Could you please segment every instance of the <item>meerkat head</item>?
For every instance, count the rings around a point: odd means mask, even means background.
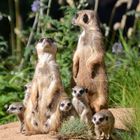
[[[46,53],[52,53],[50,54],[56,55],[57,49],[56,44],[53,39],[49,38],[41,38],[38,42],[36,46],[37,54],[40,55]]]
[[[103,113],[98,112],[94,114],[92,120],[93,123],[97,126],[101,126],[105,125],[109,123],[109,116],[107,114],[103,114]]]
[[[85,96],[87,94],[88,90],[87,88],[79,87],[80,86],[75,86],[72,90],[72,96],[74,97],[81,98]]]
[[[97,30],[98,26],[99,26],[98,21],[98,19],[96,13],[92,10],[82,10],[78,12],[77,12],[75,16],[72,21],[72,24],[79,26],[85,29],[89,29],[90,31],[90,29],[95,30]]]
[[[25,95],[26,94],[30,94],[31,87],[32,83],[30,82],[28,83],[24,86]]]
[[[13,103],[10,105],[9,106],[7,110],[8,113],[13,114],[17,114],[15,115],[20,114],[23,112],[24,112],[25,109],[23,104],[21,103]]]
[[[66,99],[64,101],[63,99],[60,103],[60,107],[59,105],[60,111],[64,112],[69,111],[70,111],[72,107],[72,104],[70,100]]]

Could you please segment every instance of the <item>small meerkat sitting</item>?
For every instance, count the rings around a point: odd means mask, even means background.
[[[102,139],[106,138],[105,139],[109,140],[113,129],[114,127],[115,119],[113,115],[109,110],[105,109],[102,110],[98,112],[93,115],[92,122],[94,123],[95,127],[95,133],[98,140]]]
[[[69,99],[65,99],[61,101],[60,104],[59,108],[62,114],[61,118],[62,116],[62,119],[67,120],[67,119],[69,116],[71,120],[72,119],[77,116],[78,116],[78,115],[70,100]]]
[[[24,131],[23,130],[24,124],[24,114],[25,108],[23,104],[24,103],[18,102],[14,102],[16,103],[12,103],[11,106],[10,104],[7,110],[8,113],[17,115],[18,119],[20,122],[20,132]]]
[[[91,123],[92,113],[91,109],[88,103],[87,93],[88,91],[87,89],[79,86],[75,86],[72,90],[73,90],[72,92],[73,100],[72,98],[72,103],[73,105],[80,117],[81,121],[83,121],[87,124],[90,124]]]
[[[24,96],[23,103],[26,108],[27,104],[27,103],[30,97],[31,92],[31,88],[32,82],[27,83],[24,87],[25,91],[24,92]]]

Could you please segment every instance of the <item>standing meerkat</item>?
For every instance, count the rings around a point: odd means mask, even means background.
[[[29,100],[27,104],[27,107],[25,111],[25,123],[26,129],[27,134],[48,133],[49,129],[55,131],[59,126],[60,122],[59,115],[56,111],[58,107],[59,101],[60,103],[60,98],[65,97],[67,97],[66,92],[65,94],[64,89],[61,80],[58,66],[56,62],[56,54],[57,50],[55,42],[52,39],[48,38],[44,38],[40,39],[36,46],[38,61],[36,66],[31,88],[31,94]],[[53,119],[51,119],[51,124],[49,124],[49,128],[46,124],[46,123],[49,118],[49,117],[51,113],[51,117],[55,119]],[[55,118],[59,118],[58,119],[57,121]]]
[[[22,133],[23,132],[24,122],[24,114],[25,108],[23,104],[24,103],[18,102],[14,102],[16,103],[12,103],[11,106],[10,104],[7,110],[8,113],[17,115],[18,119],[20,123],[20,132]]]
[[[93,115],[92,122],[94,123],[95,127],[95,133],[98,140],[102,139],[106,138],[105,139],[109,140],[111,136],[112,131],[114,127],[115,119],[112,113],[110,113],[112,112],[106,109],[104,109],[98,112]]]
[[[73,90],[72,92],[73,100],[72,98],[72,103],[80,117],[81,121],[85,122],[87,124],[91,124],[92,112],[90,107],[88,103],[89,103],[88,100],[87,96],[88,92],[87,89],[77,86],[76,86],[71,90]]]
[[[88,89],[88,97],[90,105],[92,109],[93,113],[97,112],[104,108],[108,108],[108,85],[106,72],[105,68],[104,57],[105,50],[104,52],[103,38],[99,27],[99,22],[98,20],[95,12],[91,10],[80,10],[73,19],[73,24],[81,27],[83,31],[79,38],[78,45],[73,57],[73,77],[76,84],[76,85],[84,87]]]

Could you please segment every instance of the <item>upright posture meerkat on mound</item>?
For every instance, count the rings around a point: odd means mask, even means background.
[[[81,121],[85,122],[87,124],[91,124],[92,114],[91,108],[90,107],[88,103],[89,103],[88,100],[87,96],[88,92],[87,89],[77,86],[76,86],[71,90],[73,90],[72,92],[73,100],[72,98],[72,103],[80,117]]]
[[[49,118],[53,113],[54,118],[58,118],[60,116],[56,113],[55,113],[58,107],[59,102],[60,104],[60,99],[63,97],[67,97],[62,84],[59,71],[58,66],[56,62],[56,54],[57,50],[55,42],[52,39],[48,38],[44,38],[40,39],[36,46],[37,53],[38,57],[38,61],[36,66],[31,88],[31,93],[25,112],[25,123],[27,135],[35,134],[40,133],[48,133],[49,129],[51,131],[53,126],[53,131],[59,127],[60,121],[59,123],[60,120],[58,119],[58,122],[54,121],[51,121],[51,123],[49,127],[45,124]],[[55,115],[57,115],[59,116],[55,116]],[[54,120],[56,119],[51,119]]]
[[[83,31],[79,38],[78,45],[73,57],[73,77],[76,84],[77,85],[88,89],[88,96],[90,105],[93,111],[93,112],[97,112],[102,109],[108,107],[108,85],[106,72],[105,68],[104,57],[104,48],[102,36],[99,26],[99,23],[95,12],[91,10],[80,10],[73,19],[73,24],[81,27]]]
[[[94,122],[95,128],[95,133],[98,140],[102,139],[106,138],[105,139],[109,140],[110,137],[113,129],[114,127],[115,119],[113,115],[109,110],[104,109],[100,111],[96,113],[95,113],[92,119],[93,124]]]
[[[18,102],[14,102],[16,103],[12,103],[11,106],[10,104],[7,110],[8,113],[17,115],[18,119],[20,122],[20,132],[23,132],[24,122],[24,114],[25,108],[23,104],[24,103]]]

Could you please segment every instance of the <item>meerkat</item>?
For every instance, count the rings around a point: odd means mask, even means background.
[[[65,92],[61,81],[60,74],[58,66],[56,62],[56,54],[57,50],[55,42],[52,39],[48,38],[44,38],[40,39],[36,46],[37,56],[38,56],[38,60],[32,82],[31,90],[31,94],[25,111],[25,122],[26,130],[27,134],[48,133],[48,130],[55,130],[56,129],[60,126],[57,124],[60,124],[59,113],[55,113],[57,112],[58,105],[57,105],[60,101],[61,96],[62,97],[67,97],[67,95]],[[51,120],[51,124],[49,124],[49,129],[46,122],[49,122],[46,120]],[[48,117],[50,115],[51,119]],[[57,118],[57,121],[56,119],[52,118]]]
[[[10,104],[7,110],[8,113],[17,115],[18,119],[20,123],[20,132],[22,133],[24,126],[24,114],[25,108],[23,104],[24,103],[18,102],[14,102],[16,103],[12,103],[11,106]]]
[[[73,90],[72,92],[73,100],[72,98],[72,103],[73,105],[80,117],[81,121],[85,122],[87,124],[91,124],[92,112],[90,107],[89,104],[87,96],[88,94],[88,90],[82,87],[76,86],[71,90]]]
[[[24,96],[23,103],[26,108],[27,104],[27,103],[30,97],[31,92],[31,88],[32,82],[27,83],[24,87],[25,91],[24,92]]]
[[[61,101],[59,107],[61,114],[62,121],[63,120],[67,120],[68,118],[72,119],[78,116],[78,115],[75,109],[72,104],[72,103],[69,99],[65,99]]]
[[[94,123],[96,138],[100,140],[100,139],[104,139],[104,138],[108,140],[110,139],[112,131],[114,127],[115,119],[112,113],[110,113],[112,112],[106,109],[104,109],[98,112],[93,115],[92,122]]]
[[[99,21],[95,12],[91,10],[80,10],[73,19],[72,22],[75,25],[80,26],[83,30],[79,38],[77,48],[74,54],[73,59],[73,78],[76,84],[76,85],[87,88],[88,90],[88,97],[90,105],[92,109],[93,113],[97,112],[104,108],[108,108],[108,86],[107,77],[104,60],[104,56],[105,52],[104,49],[102,36],[99,25]]]

